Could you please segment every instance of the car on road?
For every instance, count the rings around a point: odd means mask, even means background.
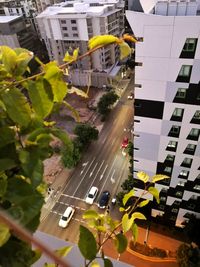
[[[87,195],[86,200],[85,200],[87,204],[93,204],[94,201],[96,197],[98,192],[98,188],[94,186],[93,185]]]
[[[72,207],[71,206],[67,207],[67,208],[61,217],[59,221],[59,226],[63,228],[66,228],[72,218],[73,215],[75,211],[76,210]]]
[[[106,207],[108,204],[110,197],[110,192],[108,191],[104,191],[104,193],[103,191],[99,200],[98,207],[102,209],[106,208]]]
[[[128,137],[124,137],[123,142],[122,140],[121,148],[124,149],[122,148],[127,148],[129,140]]]
[[[128,95],[127,99],[131,99],[132,100],[134,96],[134,95],[133,91],[130,95]]]

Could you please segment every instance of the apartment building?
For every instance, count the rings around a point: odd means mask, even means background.
[[[79,47],[79,53],[84,54],[88,49],[88,40],[95,35],[112,34],[117,36],[121,35],[124,29],[124,2],[120,0],[85,0],[81,2],[76,0],[74,1],[68,1],[48,7],[47,9],[37,16],[38,24],[41,36],[45,43],[51,60],[55,60],[61,63],[66,52]],[[100,87],[104,84],[108,84],[109,74],[117,63],[119,59],[119,48],[115,45],[111,45],[111,46],[98,50],[90,56],[73,65],[73,66],[70,70],[70,79],[74,85],[87,85],[90,83],[95,86]]]
[[[136,172],[143,170],[153,177],[154,173],[167,175],[171,178],[156,183],[155,187],[160,191],[160,205],[154,204],[150,214],[158,221],[164,221],[169,224],[183,227],[183,223],[189,219],[192,213],[200,217],[200,144],[199,140],[200,130],[200,1],[191,0],[171,1],[147,1],[141,0],[142,13],[134,11],[134,3],[131,10],[126,11],[126,17],[134,33],[140,41],[136,44],[135,57],[137,64],[135,71],[135,83],[134,152],[134,174],[136,195],[140,195],[143,185],[136,177]],[[148,193],[145,198],[152,198]]]

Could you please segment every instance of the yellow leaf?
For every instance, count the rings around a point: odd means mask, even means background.
[[[120,58],[121,60],[129,56],[132,52],[133,51],[130,47],[126,42],[123,42],[119,44],[120,50]]]
[[[119,38],[112,35],[102,35],[100,36],[95,36],[90,39],[88,45],[90,49],[93,49],[99,46],[104,45],[115,43],[120,43],[122,42]]]
[[[91,263],[91,267],[100,267],[100,264],[96,261],[94,261]]]
[[[88,98],[88,95],[83,91],[77,88],[73,87],[70,89],[68,89],[68,93],[73,94],[71,93],[76,93],[76,94],[85,98]]]
[[[79,51],[79,48],[75,49],[73,52],[73,56],[74,60],[77,60],[78,55]]]
[[[137,42],[137,39],[136,39],[132,36],[128,34],[124,34],[123,37],[124,40],[126,41],[135,42],[133,43]]]
[[[73,59],[73,56],[70,55],[68,51],[65,53],[65,55],[63,61],[65,62],[69,62],[73,61],[74,57]]]
[[[139,172],[136,174],[138,178],[139,179],[145,183],[148,182],[150,177],[149,178],[149,174],[148,176],[145,172],[141,171],[142,172]]]

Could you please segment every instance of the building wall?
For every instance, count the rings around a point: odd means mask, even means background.
[[[154,207],[152,215],[166,216],[170,222],[182,227],[182,223],[185,219],[186,213],[194,213],[200,216],[200,208],[199,204],[200,188],[195,186],[200,185],[200,168],[199,145],[199,138],[195,140],[187,139],[191,130],[200,131],[200,118],[193,123],[191,121],[196,111],[200,111],[200,78],[199,74],[200,66],[200,16],[158,16],[154,14],[147,14],[131,11],[126,12],[127,19],[135,35],[143,38],[143,42],[136,43],[135,59],[139,64],[135,69],[135,81],[140,87],[135,89],[135,104],[134,131],[136,135],[134,139],[134,173],[141,170],[145,171],[150,175],[157,173],[167,174],[171,177],[169,181],[159,182],[157,184],[162,196],[162,189],[167,187],[167,191],[166,202]],[[183,48],[187,38],[196,38],[197,40],[195,55],[192,57],[183,53]],[[179,74],[183,65],[191,66],[191,73],[187,78],[181,79]],[[183,110],[183,114],[182,119],[171,116],[176,108]],[[176,98],[177,92],[179,88],[186,89],[185,98]],[[180,127],[178,136],[168,135],[173,126]],[[194,154],[190,154],[186,148],[190,144],[196,146]],[[182,173],[188,173],[187,177],[183,176]],[[191,166],[187,163],[191,160]],[[178,208],[173,208],[178,204]]]

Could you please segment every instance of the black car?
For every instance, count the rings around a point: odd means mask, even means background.
[[[108,191],[104,191],[101,195],[98,205],[99,208],[104,209],[108,204],[110,197],[110,192]]]

